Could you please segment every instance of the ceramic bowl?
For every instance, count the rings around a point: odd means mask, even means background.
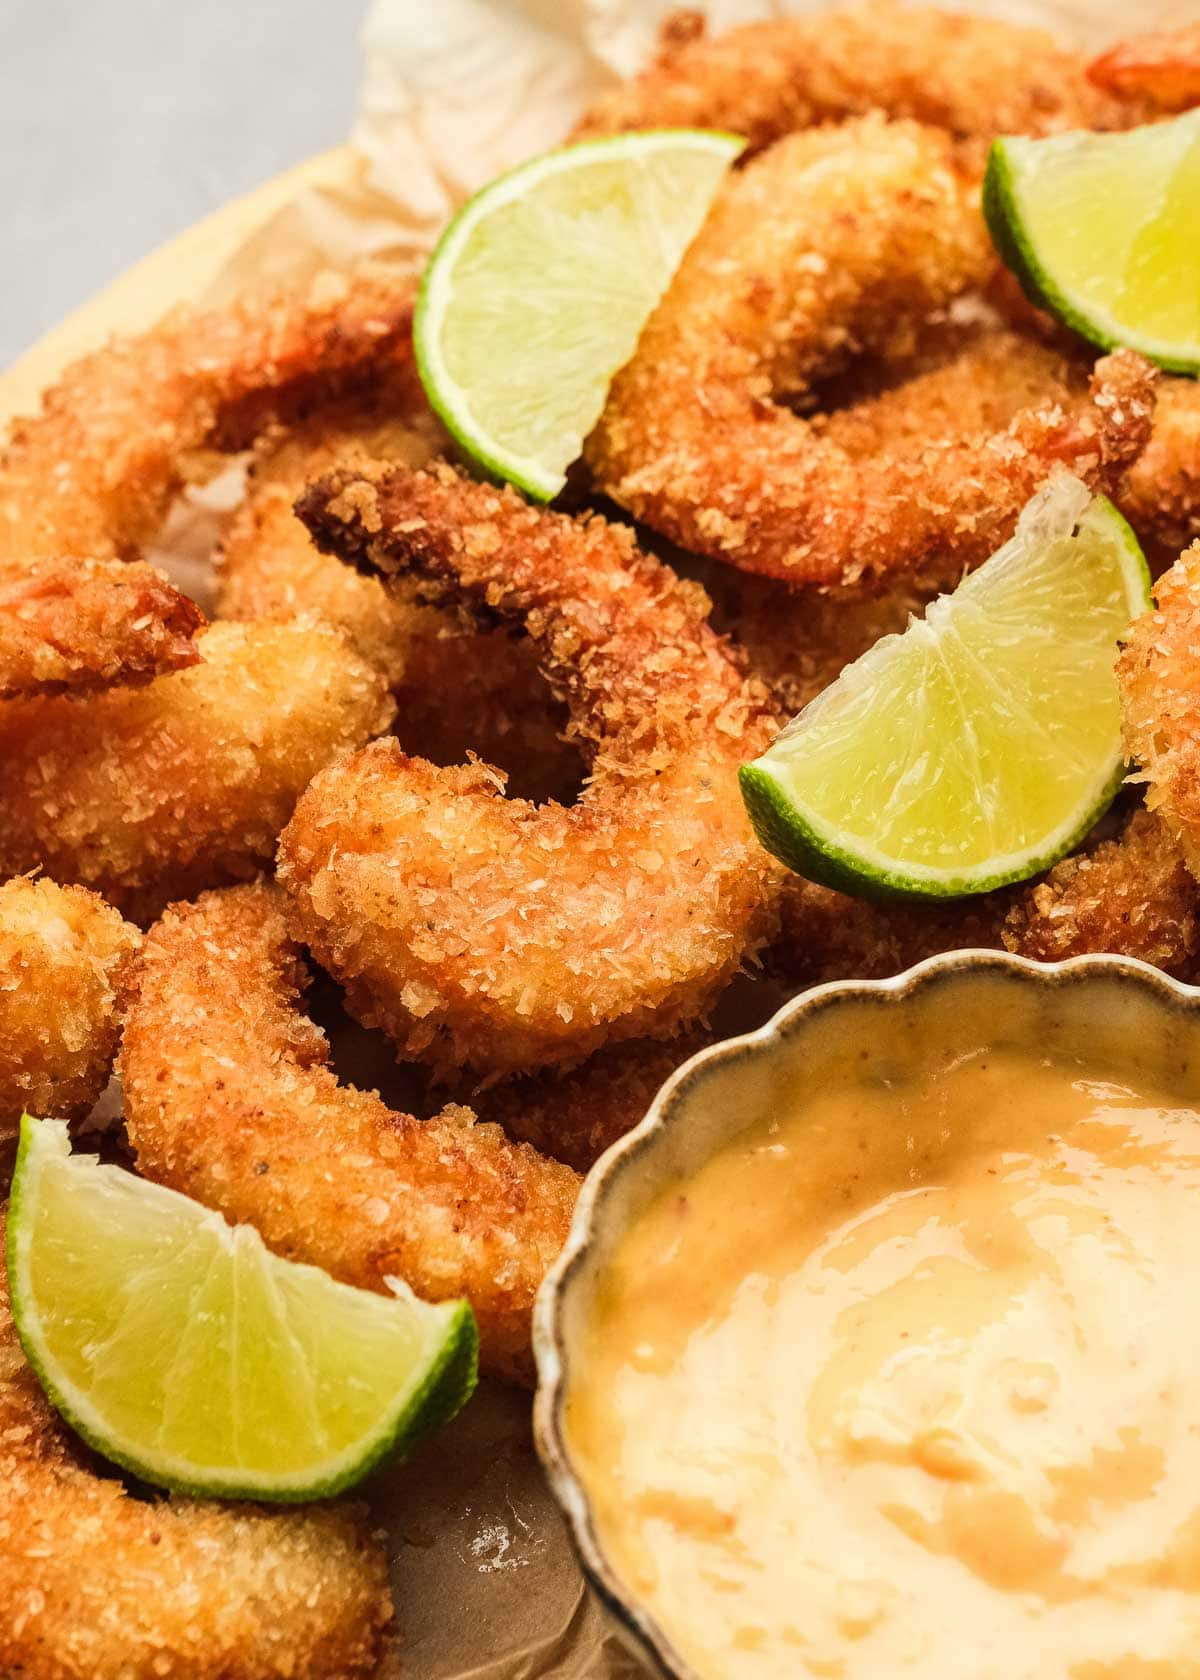
[[[948,1010],[965,1047],[982,1044],[1044,1047],[1047,1051],[1100,1050],[1106,1065],[1153,1078],[1194,1079],[1200,1102],[1200,989],[1182,985],[1139,961],[1107,956],[1083,957],[1060,964],[1041,964],[991,951],[943,953],[891,980],[829,983],[798,995],[760,1029],[709,1047],[681,1065],[663,1086],[639,1126],[605,1153],[586,1180],[563,1253],[543,1284],[534,1315],[534,1343],[539,1379],[534,1418],[538,1449],[587,1576],[627,1647],[662,1680],[698,1680],[651,1613],[626,1590],[598,1535],[586,1487],[571,1455],[565,1415],[573,1365],[603,1271],[630,1224],[667,1185],[690,1176],[725,1143],[807,1085],[839,1079],[866,1057],[880,1058],[881,1015],[915,1050],[936,1019],[942,1033]]]

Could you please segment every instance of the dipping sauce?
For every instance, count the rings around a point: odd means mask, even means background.
[[[1101,1069],[1008,1048],[913,1062],[890,1077],[874,1057],[837,1089],[795,1094],[795,1108],[751,1127],[632,1224],[603,1279],[568,1393],[567,1438],[611,1564],[700,1676],[752,1680],[809,1675],[874,1680],[909,1674],[948,1680],[1180,1680],[1200,1676],[1200,1114],[1179,1091],[1127,1086]]]

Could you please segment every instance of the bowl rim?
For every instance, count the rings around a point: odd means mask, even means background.
[[[991,971],[1051,992],[1108,977],[1138,987],[1171,1012],[1195,1013],[1200,1005],[1200,986],[1178,980],[1140,959],[1111,953],[1085,954],[1058,962],[1041,962],[992,948],[970,947],[936,954],[884,980],[845,979],[818,984],[791,997],[761,1026],[703,1048],[681,1063],[662,1084],[639,1123],[607,1149],[585,1178],[563,1249],[545,1277],[533,1309],[533,1344],[538,1380],[532,1417],[535,1445],[589,1587],[603,1604],[622,1640],[658,1680],[701,1680],[648,1608],[625,1589],[600,1540],[589,1496],[570,1454],[564,1423],[569,1360],[562,1304],[585,1263],[601,1210],[621,1179],[666,1128],[692,1088],[704,1083],[712,1069],[743,1056],[769,1055],[808,1019],[851,1001],[876,999],[887,1005],[970,974]]]

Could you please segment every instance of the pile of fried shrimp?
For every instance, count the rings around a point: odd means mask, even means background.
[[[181,312],[72,366],[0,452],[0,1131],[11,1140],[23,1110],[85,1123],[116,1066],[124,1105],[111,1143],[134,1171],[259,1230],[271,1249],[373,1291],[399,1276],[426,1299],[469,1298],[491,1376],[531,1384],[531,1302],[566,1235],[582,1172],[640,1116],[661,1080],[730,1016],[764,1018],[788,991],[832,978],[887,976],[936,951],[983,944],[1042,959],[1119,952],[1200,979],[1200,388],[1120,350],[1102,356],[1034,311],[1000,270],[978,208],[986,145],[996,134],[1127,128],[1200,100],[1200,33],[1126,42],[1088,64],[1038,32],[980,18],[870,4],[708,36],[690,13],[669,19],[656,62],[587,113],[578,136],[675,125],[732,128],[750,141],[609,397],[566,510],[545,510],[467,475],[426,403],[413,364],[411,286],[377,270],[341,274],[211,313]],[[1061,466],[1118,502],[1158,574],[1155,609],[1132,627],[1118,662],[1131,785],[1099,829],[1043,879],[955,904],[880,907],[788,875],[753,839],[736,771],[848,663],[995,550],[1038,485]],[[371,1676],[395,1634],[383,1548],[363,1502],[283,1512],[135,1495],[61,1425],[23,1361],[4,1297],[0,1316],[0,1672],[38,1680]],[[174,501],[229,455],[247,460],[246,490],[220,538],[214,622],[143,558]],[[394,1055],[408,1106],[349,1082],[312,1012],[312,987]]]

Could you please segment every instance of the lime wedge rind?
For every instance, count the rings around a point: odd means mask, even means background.
[[[179,1494],[289,1504],[334,1497],[356,1485],[377,1468],[406,1454],[415,1444],[456,1414],[474,1389],[478,1365],[478,1337],[474,1316],[466,1300],[432,1304],[408,1298],[394,1301],[397,1312],[425,1314],[430,1352],[408,1387],[399,1386],[394,1404],[382,1410],[373,1426],[337,1450],[294,1472],[257,1471],[252,1467],[207,1466],[126,1438],[96,1407],[85,1391],[64,1375],[63,1362],[52,1349],[31,1280],[39,1182],[47,1165],[72,1163],[87,1193],[99,1197],[125,1179],[165,1210],[185,1210],[190,1230],[207,1230],[228,1246],[235,1233],[220,1216],[163,1187],[146,1183],[119,1169],[71,1155],[66,1124],[23,1116],[9,1204],[6,1257],[14,1323],[26,1357],[52,1405],[81,1439],[101,1456],[144,1481]],[[271,1266],[286,1267],[302,1283],[307,1275],[327,1295],[329,1290],[360,1294],[313,1267],[273,1257],[250,1227],[237,1227],[239,1240],[256,1244]]]
[[[745,804],[759,842],[789,868],[808,879],[852,896],[886,902],[951,900],[976,895],[1023,881],[1053,866],[1085,837],[1114,799],[1126,776],[1123,760],[1112,771],[1085,814],[1046,838],[1044,848],[997,858],[982,879],[977,872],[949,873],[904,866],[868,850],[846,848],[837,835],[797,810],[775,774],[757,763],[741,767],[739,777]]]
[[[1180,342],[1121,319],[1095,298],[1083,298],[1078,287],[1071,285],[1064,264],[1047,261],[1041,249],[1043,242],[1036,223],[1043,196],[1038,189],[1038,177],[1048,161],[1069,156],[1072,148],[1109,146],[1127,148],[1141,130],[1112,135],[1071,133],[1043,138],[1005,137],[992,142],[981,195],[983,212],[992,240],[1006,266],[1015,274],[1030,300],[1088,341],[1105,350],[1127,347],[1141,354],[1166,371],[1194,376],[1200,373],[1200,336]],[[1164,131],[1168,127],[1195,132],[1194,144],[1200,147],[1200,110],[1155,126]],[[1187,275],[1194,291],[1200,288],[1200,260]]]
[[[925,806],[915,829],[905,832],[906,815],[890,832],[899,849],[886,848],[882,820],[869,832],[856,788],[844,797],[844,778],[866,773],[862,746],[885,766],[884,781],[902,814],[910,791],[906,780],[912,764],[919,798],[948,780],[950,736],[936,734],[901,740],[888,731],[889,720],[926,716],[910,697],[922,693],[941,640],[981,626],[991,649],[1008,642],[1026,662],[1040,666],[1052,641],[1022,633],[1013,609],[1049,580],[1078,582],[1086,602],[1094,576],[1100,624],[1112,640],[1112,664],[1120,631],[1150,604],[1150,573],[1130,525],[1104,497],[1090,498],[1079,482],[1062,473],[1026,509],[1014,538],[951,595],[939,598],[907,632],[882,639],[788,725],[764,755],[739,771],[744,803],[761,844],[790,868],[816,882],[857,896],[885,900],[942,900],[975,895],[1031,877],[1054,864],[1084,837],[1114,797],[1124,778],[1114,673],[1109,687],[1106,641],[1079,616],[1078,642],[1063,646],[1060,679],[1074,681],[1083,659],[1083,679],[1101,687],[1103,720],[1094,730],[1090,712],[1083,756],[1069,727],[1056,738],[1050,720],[1030,711],[1012,669],[993,672],[976,660],[978,685],[967,698],[968,711],[929,713],[942,726],[953,719],[960,763],[976,764],[974,741],[979,731],[994,767],[1000,743],[999,780],[976,783],[973,798],[989,802],[970,813],[975,839],[957,868],[924,839],[938,805]],[[1000,803],[999,842],[1022,776],[1038,764],[1055,764],[1058,781],[1047,800],[1040,791],[1024,828],[1009,827],[1019,844],[994,844],[990,823],[979,814]],[[968,801],[960,793],[943,818],[952,843]],[[1015,784],[1008,749],[1023,734]],[[967,645],[957,671],[971,670],[973,650]]]
[[[622,158],[635,161],[672,148],[710,154],[725,169],[745,146],[744,138],[723,131],[667,128],[613,136],[562,147],[524,163],[479,191],[462,207],[444,231],[422,275],[414,316],[414,350],[426,397],[465,457],[481,472],[497,482],[511,482],[536,501],[549,502],[566,483],[566,471],[601,412],[602,399],[575,415],[572,435],[564,439],[563,460],[550,462],[533,455],[498,450],[492,431],[475,418],[470,392],[451,373],[441,346],[443,328],[453,303],[455,271],[474,234],[487,219],[520,202],[534,187],[554,175],[586,169],[591,162],[607,166]],[[630,320],[631,346],[686,248],[686,239],[677,251],[663,253],[662,270],[636,320]],[[695,235],[712,193],[695,204]],[[606,382],[615,374],[623,358],[598,371]],[[581,256],[581,287],[586,285]]]

